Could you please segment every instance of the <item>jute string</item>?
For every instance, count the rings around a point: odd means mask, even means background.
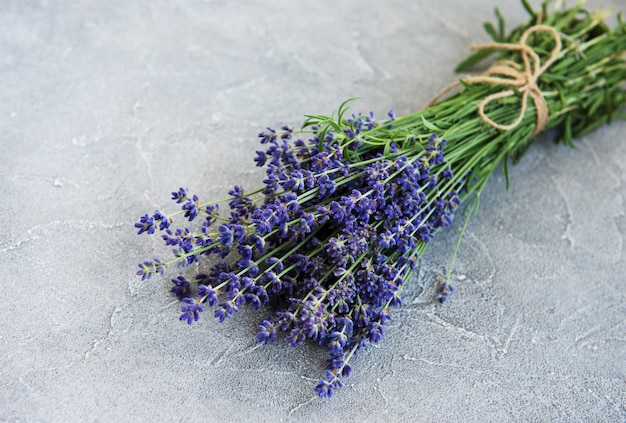
[[[493,49],[497,50],[520,51],[524,66],[509,60],[494,63],[483,75],[464,78],[460,81],[470,84],[484,83],[511,87],[515,87],[522,96],[522,101],[519,115],[515,121],[507,125],[497,123],[487,116],[484,110],[487,105],[498,99],[514,96],[516,92],[512,89],[505,90],[488,96],[481,101],[478,106],[479,115],[485,122],[495,128],[502,130],[510,130],[516,128],[522,121],[526,113],[529,95],[532,99],[536,110],[536,126],[533,136],[542,131],[548,123],[549,113],[547,104],[537,84],[538,79],[547,68],[557,59],[562,47],[561,39],[557,30],[551,26],[541,25],[536,25],[527,29],[521,36],[518,44],[502,43],[492,43],[470,46],[471,50]],[[548,59],[542,64],[538,55],[527,43],[528,37],[535,32],[546,32],[552,35],[555,45]],[[457,81],[441,90],[429,103],[427,107],[435,103],[445,94],[461,83]]]

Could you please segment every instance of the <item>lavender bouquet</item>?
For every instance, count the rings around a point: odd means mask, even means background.
[[[263,187],[250,191],[235,185],[225,199],[204,203],[183,187],[171,194],[182,210],[170,214],[157,210],[141,217],[136,226],[139,234],[160,232],[165,244],[173,248],[174,257],[167,261],[156,258],[141,263],[137,274],[144,279],[203,261],[207,269],[191,278],[181,275],[172,279],[171,292],[183,302],[181,320],[191,324],[210,308],[220,322],[231,318],[244,304],[268,310],[268,317],[259,324],[258,341],[267,344],[280,337],[295,347],[309,339],[329,348],[328,370],[315,389],[320,396],[331,396],[351,372],[352,359],[364,346],[381,341],[392,308],[401,305],[401,291],[428,244],[441,228],[450,226],[459,207],[464,204],[467,217],[476,211],[483,188],[496,169],[501,167],[508,179],[508,163],[519,160],[538,133],[548,128],[558,128],[559,140],[573,146],[573,139],[625,114],[619,112],[626,103],[626,25],[618,15],[618,25],[612,29],[604,23],[607,13],[586,11],[580,4],[572,8],[548,10],[549,0],[536,12],[523,0],[531,19],[505,36],[503,19],[497,10],[498,26],[485,25],[494,42],[471,47],[478,51],[458,66],[461,72],[495,53],[496,62],[480,76],[466,77],[442,91],[442,95],[455,88],[458,92],[441,101],[437,98],[424,110],[399,118],[390,110],[388,118],[377,122],[373,114],[349,114],[347,101],[331,116],[309,115],[298,131],[289,126],[262,131],[258,136],[265,149],[257,152],[256,164],[267,169]],[[434,293],[435,300],[446,302],[453,290],[448,278]],[[198,224],[196,229],[172,226],[176,217]]]

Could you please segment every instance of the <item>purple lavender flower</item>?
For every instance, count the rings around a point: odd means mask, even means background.
[[[157,258],[152,259],[139,264],[139,270],[135,273],[143,278],[142,280],[150,279],[155,273],[159,273],[163,277],[166,266],[167,268],[167,263],[162,261]]]
[[[441,284],[437,291],[437,292],[434,296],[435,299],[441,303],[444,303],[448,301],[451,295],[454,291],[454,287],[448,283],[444,283],[442,284]]]
[[[204,311],[204,309],[195,299],[191,298],[184,298],[183,301],[185,304],[181,308],[182,313],[180,317],[180,321],[186,321],[190,325],[195,321],[199,320],[199,313]]]
[[[198,204],[199,198],[195,195],[193,195],[192,198],[187,198],[185,204],[183,204],[182,209],[185,213],[184,216],[189,219],[190,222],[194,220],[198,215]]]
[[[188,190],[185,188],[181,187],[178,191],[172,192],[172,200],[176,201],[176,203],[182,203],[182,202],[186,201],[187,197]]]
[[[238,312],[239,310],[236,304],[232,301],[221,302],[223,303],[218,304],[218,308],[215,312],[215,316],[220,322],[224,322],[227,318],[228,319],[232,318],[233,312]]]
[[[334,394],[334,390],[338,389],[343,387],[343,383],[338,375],[330,371],[326,371],[326,379],[321,380],[315,389],[320,397],[330,397]]]
[[[155,230],[154,225],[154,221],[153,217],[152,217],[147,214],[146,214],[140,218],[139,222],[135,222],[135,228],[139,228],[139,230],[136,234],[141,234],[145,232],[149,234],[153,234]]]
[[[262,139],[259,141],[263,144],[267,144],[268,143],[276,140],[276,131],[273,129],[268,127],[266,130],[258,134],[258,137]]]
[[[220,241],[223,246],[227,247],[231,246],[234,240],[233,233],[231,229],[228,225],[224,224],[219,227],[220,239]]]
[[[211,307],[218,302],[218,292],[211,287],[210,285],[208,286],[202,284],[198,286],[197,298],[199,297],[201,303],[207,303]]]
[[[160,211],[159,210],[155,210],[152,217],[155,221],[159,221],[159,229],[162,231],[169,228],[171,223],[172,223],[172,220],[165,215]]]
[[[276,332],[276,328],[274,324],[267,320],[263,320],[259,326],[259,330],[257,336],[258,342],[261,342],[265,344],[269,344],[275,340]]]
[[[170,291],[177,297],[182,300],[187,297],[191,294],[191,286],[189,281],[185,277],[181,275],[174,279],[172,279],[173,286]]]

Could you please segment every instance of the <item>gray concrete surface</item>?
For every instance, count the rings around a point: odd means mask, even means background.
[[[0,4],[0,184],[2,188],[0,246],[0,422],[207,421],[624,421],[626,417],[626,311],[624,242],[626,233],[626,123],[618,122],[576,141],[579,148],[569,150],[542,137],[512,173],[512,188],[507,192],[499,174],[487,186],[479,215],[471,221],[452,275],[457,291],[445,307],[430,301],[436,283],[444,274],[460,225],[440,234],[427,253],[380,345],[359,355],[346,387],[331,400],[315,398],[313,388],[323,372],[325,353],[313,344],[293,350],[283,342],[261,348],[255,343],[256,321],[264,315],[247,310],[223,325],[209,318],[190,328],[177,320],[179,304],[170,297],[168,277],[143,282],[134,275],[137,262],[165,251],[158,241],[136,236],[133,224],[141,214],[169,205],[169,191],[185,185],[205,199],[221,197],[234,182],[256,187],[264,175],[252,165],[257,132],[267,125],[299,124],[304,113],[329,113],[348,97],[361,97],[354,109],[384,114],[392,106],[400,116],[416,109],[453,78],[452,68],[466,53],[468,43],[487,41],[481,26],[497,2],[512,25],[526,19],[518,0],[341,2],[241,1],[35,1],[3,0]],[[624,0],[609,1],[625,12]]]

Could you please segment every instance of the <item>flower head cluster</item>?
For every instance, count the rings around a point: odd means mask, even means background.
[[[184,302],[180,319],[190,324],[198,320],[207,307],[212,307],[214,316],[220,321],[230,319],[244,303],[254,308],[267,307],[273,312],[259,325],[258,341],[267,344],[281,336],[294,347],[310,339],[329,349],[328,371],[315,390],[321,396],[331,396],[351,371],[350,360],[361,348],[382,339],[386,322],[391,319],[390,308],[401,304],[400,290],[416,264],[419,256],[439,228],[450,225],[455,209],[461,203],[458,194],[464,182],[456,179],[444,156],[445,140],[432,133],[419,139],[411,138],[401,147],[394,143],[389,143],[387,151],[370,147],[368,136],[378,125],[372,113],[344,120],[342,131],[332,131],[322,120],[311,124],[302,133],[309,134],[309,140],[295,139],[292,127],[284,126],[278,130],[268,128],[258,135],[266,149],[257,152],[256,164],[267,168],[263,189],[248,194],[238,185],[229,192],[229,217],[219,216],[217,203],[200,204],[199,198],[183,187],[172,193],[172,200],[181,205],[181,211],[167,216],[160,211],[144,215],[136,225],[140,233],[153,234],[158,227],[165,244],[173,248],[175,258],[166,263],[158,259],[142,263],[138,272],[144,279],[174,264],[183,267],[195,263],[204,255],[216,255],[219,261],[206,272],[191,279],[180,276],[172,280],[171,292]],[[201,214],[205,216],[200,231],[170,227],[174,216],[181,215],[191,223]],[[395,115],[391,111],[385,127],[390,128]],[[359,156],[345,157],[356,152]]]

